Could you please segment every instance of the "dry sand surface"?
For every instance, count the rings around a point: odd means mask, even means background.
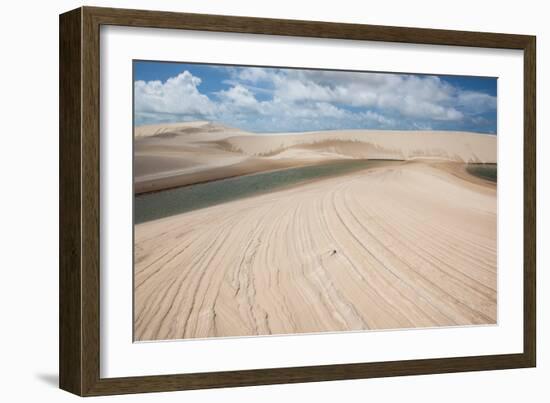
[[[496,162],[496,136],[460,132],[348,130],[303,133],[255,134],[209,122],[186,122],[170,124],[142,126],[135,129],[134,189],[136,193],[149,192],[201,182],[288,167],[315,164],[323,161],[346,158],[410,160],[419,159],[432,159],[465,162]]]
[[[496,247],[496,184],[472,178],[455,163],[415,160],[346,174],[137,225],[135,229],[135,338],[141,340],[257,335],[484,324],[496,324]],[[430,133],[393,134],[353,133],[325,139],[330,146],[323,148],[309,141],[308,146],[293,147],[302,141],[294,135],[277,138],[270,136],[252,143],[243,140],[247,135],[226,138],[206,152],[222,152],[243,156],[243,161],[268,150],[281,141],[287,154],[298,151],[303,159],[308,152],[346,155],[342,139],[360,142],[347,151],[349,156],[360,144],[368,155],[377,150],[381,153],[394,152],[407,160],[422,156],[443,160],[496,161],[496,139],[491,136]],[[228,152],[227,143],[241,151]]]

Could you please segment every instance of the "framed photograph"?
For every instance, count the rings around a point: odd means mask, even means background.
[[[60,388],[84,396],[534,367],[536,362],[535,225],[536,178],[535,141],[535,36],[84,7],[60,15]]]

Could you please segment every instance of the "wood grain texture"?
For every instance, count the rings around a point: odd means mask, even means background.
[[[102,24],[113,25],[209,31],[309,37],[339,39],[379,41],[406,43],[414,43],[477,47],[523,49],[528,36],[491,33],[385,26],[354,24],[347,24],[328,22],[229,16],[171,12],[89,7],[85,8]]]
[[[206,388],[317,381],[529,367],[535,365],[535,342],[536,334],[535,311],[535,179],[535,40],[533,36],[391,27],[272,19],[110,9],[83,7],[60,16],[60,307],[60,387],[73,393],[84,396]],[[525,64],[525,108],[524,149],[525,160],[524,285],[524,352],[519,354],[387,362],[286,368],[176,375],[123,378],[100,378],[99,311],[99,177],[99,29],[101,25],[113,25],[313,37],[498,48],[523,49]]]
[[[81,47],[80,35],[81,21],[81,9],[60,15],[60,54],[59,90],[60,94],[59,115],[60,139],[59,147],[60,187],[59,224],[60,228],[59,249],[60,268],[59,279],[59,324],[60,328],[59,355],[60,387],[76,394],[81,394],[82,361],[81,356],[82,347],[81,338],[82,313],[80,304],[81,298],[81,285],[82,273],[80,264],[81,254],[81,182],[80,169],[81,147]]]
[[[531,366],[536,366],[536,40],[534,36],[527,41],[524,51],[524,356]]]
[[[99,309],[100,275],[99,265],[100,259],[100,235],[99,230],[100,210],[100,170],[99,93],[99,59],[99,25],[90,14],[88,8],[82,8],[82,39],[82,153],[81,165],[82,187],[82,261],[82,343],[84,347],[82,351],[83,369],[82,388],[85,393],[93,388],[99,377],[100,360],[99,351],[100,321]]]

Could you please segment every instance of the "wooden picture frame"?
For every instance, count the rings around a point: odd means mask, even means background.
[[[536,362],[536,296],[535,277],[536,255],[536,44],[535,36],[364,25],[164,12],[84,7],[60,15],[60,304],[60,388],[81,396],[102,395],[305,382],[517,368],[534,367]],[[102,25],[179,29],[236,33],[243,33],[441,45],[524,50],[524,255],[523,354],[511,354],[299,367],[115,378],[100,378],[100,349],[99,264],[100,226],[99,117],[100,29]]]

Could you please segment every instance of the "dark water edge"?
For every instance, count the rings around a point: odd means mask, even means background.
[[[361,170],[381,165],[387,165],[390,160],[339,160],[316,165],[293,168],[236,177],[145,194],[134,195],[134,224],[136,224],[187,212],[242,198],[269,192],[270,191],[320,178],[330,177]]]
[[[482,179],[488,180],[492,182],[497,182],[497,164],[468,163],[466,167],[467,172],[473,175]]]

